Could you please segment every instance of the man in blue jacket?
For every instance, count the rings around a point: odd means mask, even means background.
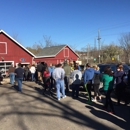
[[[100,71],[97,71],[90,67],[92,66],[88,63],[86,65],[86,70],[84,72],[83,77],[84,81],[84,85],[88,86],[87,87],[87,89],[89,97],[89,103],[91,103],[91,94],[92,80],[93,78],[95,73],[100,73]]]

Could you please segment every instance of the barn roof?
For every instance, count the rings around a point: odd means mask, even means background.
[[[43,48],[37,55],[36,53],[36,58],[45,57],[55,57],[61,50],[67,46],[79,57],[78,54],[77,54],[67,45],[58,45],[60,46],[55,46],[47,47]]]
[[[7,34],[7,33],[2,30],[0,30],[0,33],[2,33],[8,37],[18,45],[23,49],[28,52],[28,53],[34,57],[36,57],[36,56],[23,46],[13,38]]]

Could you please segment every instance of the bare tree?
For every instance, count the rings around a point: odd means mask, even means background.
[[[49,47],[53,45],[52,42],[50,35],[49,37],[45,35],[43,37],[45,41],[45,47]]]
[[[130,63],[130,31],[129,33],[125,33],[121,34],[121,38],[119,40],[120,44],[124,51],[125,55],[126,62]]]

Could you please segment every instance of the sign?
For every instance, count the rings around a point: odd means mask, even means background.
[[[92,59],[95,61],[96,61],[96,58]]]
[[[114,61],[114,57],[112,57],[112,61]]]
[[[25,58],[20,58],[21,63],[22,62],[25,62],[26,61]]]

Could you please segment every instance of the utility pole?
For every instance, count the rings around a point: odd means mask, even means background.
[[[101,40],[100,35],[100,30],[98,30],[98,37],[97,41],[98,39],[99,51],[99,64],[100,62],[100,38]]]

